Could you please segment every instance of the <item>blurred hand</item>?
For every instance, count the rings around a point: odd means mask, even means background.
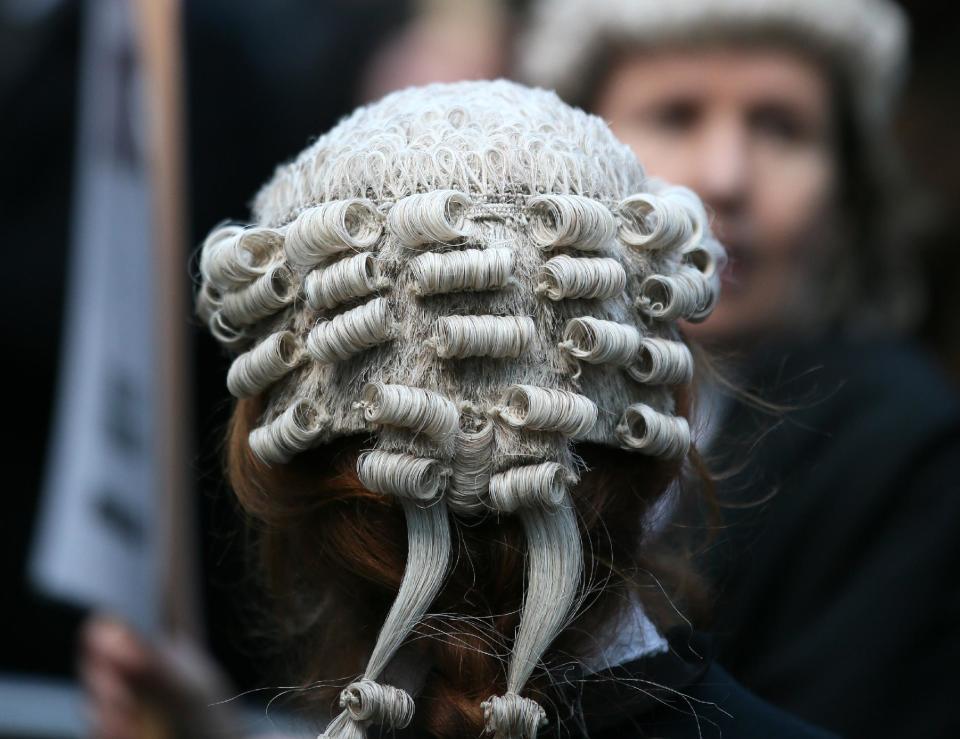
[[[85,625],[82,637],[79,672],[91,706],[92,735],[101,739],[239,739],[243,734],[239,719],[228,705],[212,705],[230,694],[228,682],[209,657],[194,644],[172,639],[151,645],[119,621],[96,615]]]

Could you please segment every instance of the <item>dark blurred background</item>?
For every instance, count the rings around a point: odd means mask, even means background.
[[[82,6],[67,0],[30,3],[0,1],[0,139],[3,176],[0,185],[0,237],[6,257],[2,315],[11,346],[8,382],[8,478],[2,559],[4,629],[0,630],[0,674],[72,675],[76,629],[84,614],[38,597],[25,581],[26,561],[42,483],[58,366],[71,212]],[[392,87],[390,48],[418,8],[395,0],[326,1],[308,0],[197,0],[184,5],[190,244],[195,247],[214,224],[225,218],[245,219],[249,199],[278,163],[291,157],[360,102]],[[960,150],[955,139],[960,120],[956,81],[960,68],[960,27],[947,6],[932,2],[904,2],[913,22],[913,69],[897,127],[901,143],[935,217],[935,229],[915,248],[928,283],[927,309],[917,335],[960,380],[960,298],[954,284],[960,268]],[[261,685],[267,671],[258,640],[244,627],[258,604],[241,555],[242,525],[222,483],[217,442],[231,409],[223,380],[228,362],[205,332],[194,326],[190,331],[196,399],[196,445],[192,453],[201,531],[204,614],[210,647],[241,689]],[[497,72],[497,55],[509,46],[503,37],[478,64]],[[183,255],[183,280],[189,280],[188,255]]]
[[[80,3],[60,2],[38,14],[0,14],[0,97],[4,178],[0,232],[9,258],[10,285],[2,291],[5,331],[17,347],[10,371],[12,414],[24,426],[11,436],[10,515],[5,515],[2,564],[5,587],[4,629],[0,633],[0,671],[69,675],[73,670],[76,629],[83,614],[37,597],[26,581],[27,559],[42,486],[57,375],[68,256],[78,102],[77,88],[82,12]],[[245,219],[249,199],[277,166],[357,104],[356,90],[366,59],[409,12],[402,2],[312,2],[300,0],[237,3],[226,0],[205,0],[184,5],[190,240],[192,249],[216,223],[226,218]],[[194,461],[204,561],[206,621],[213,649],[242,686],[254,680],[239,626],[247,602],[244,570],[236,542],[241,530],[232,502],[222,489],[217,438],[230,412],[223,380],[227,361],[199,325],[191,328],[198,429]],[[183,255],[183,280],[189,280],[188,254]]]

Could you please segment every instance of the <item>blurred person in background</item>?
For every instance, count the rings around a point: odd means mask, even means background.
[[[960,410],[948,385],[923,353],[901,337],[917,318],[924,298],[912,270],[911,196],[889,133],[892,111],[905,73],[908,27],[903,11],[886,0],[807,2],[735,0],[676,0],[668,3],[622,0],[560,0],[536,5],[529,33],[519,46],[519,75],[599,114],[636,152],[650,174],[694,188],[713,213],[713,227],[730,251],[723,296],[709,324],[685,326],[685,333],[726,356],[734,382],[785,410],[776,420],[718,382],[700,395],[701,445],[725,477],[719,484],[726,525],[704,555],[717,587],[716,628],[720,661],[758,694],[827,727],[852,736],[953,736],[960,726],[951,701],[956,683],[952,658],[960,653],[960,600],[954,572],[960,557]]]

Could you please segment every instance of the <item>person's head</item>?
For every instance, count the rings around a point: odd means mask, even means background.
[[[325,732],[326,737],[356,736],[370,722],[438,737],[475,735],[486,727],[500,737],[535,736],[547,713],[558,716],[564,702],[549,668],[600,669],[623,609],[634,602],[662,629],[697,578],[650,529],[665,493],[692,452],[687,420],[694,358],[677,331],[677,321],[706,319],[716,299],[724,252],[710,234],[704,209],[691,191],[648,179],[634,156],[599,119],[564,105],[555,95],[501,81],[411,88],[357,111],[277,173],[256,198],[253,227],[221,226],[204,242],[198,310],[219,340],[240,353],[228,374],[228,388],[239,400],[228,437],[228,474],[241,503],[261,524],[260,545],[269,579],[285,597],[285,629],[296,638],[302,678],[337,690],[359,675],[340,695],[342,712]]]
[[[554,88],[609,122],[615,134],[632,147],[652,175],[693,188],[711,209],[716,231],[730,251],[723,299],[709,325],[687,328],[698,339],[721,342],[748,342],[773,333],[820,331],[835,323],[903,319],[904,309],[892,288],[907,281],[891,272],[895,243],[890,167],[896,156],[877,144],[884,140],[891,104],[904,64],[906,26],[900,11],[885,0],[841,0],[834,2],[727,0],[677,0],[672,3],[565,0],[549,5],[535,22],[523,62],[527,79]]]

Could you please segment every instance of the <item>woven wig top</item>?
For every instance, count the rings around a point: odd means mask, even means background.
[[[386,625],[364,679],[344,695],[345,718],[326,733],[363,720],[349,709],[368,702],[395,707],[392,722],[376,711],[375,721],[400,726],[412,705],[372,680],[431,598],[423,585],[404,591],[427,528],[434,543],[446,537],[446,508],[461,517],[517,514],[544,536],[531,537],[567,574],[550,573],[544,593],[549,612],[525,619],[516,641],[507,694],[485,704],[490,726],[502,736],[534,736],[543,710],[517,695],[543,649],[561,628],[579,582],[579,541],[568,495],[579,474],[571,443],[584,440],[674,459],[685,457],[690,442],[687,421],[674,415],[674,390],[692,380],[693,358],[675,328],[678,319],[703,320],[716,301],[723,250],[710,236],[705,211],[691,191],[648,180],[634,156],[599,119],[563,104],[555,94],[502,81],[437,85],[398,92],[352,114],[278,172],[256,197],[253,226],[218,226],[203,247],[198,310],[222,344],[237,353],[227,384],[235,397],[264,396],[262,424],[250,434],[250,448],[266,464],[282,464],[295,455],[341,435],[370,434],[372,447],[359,458],[358,476],[370,490],[399,498],[407,511],[412,550],[398,600],[408,602]],[[537,590],[537,558],[532,551],[529,593]],[[414,609],[408,599],[427,598]]]
[[[436,85],[391,94],[376,104],[360,108],[299,155],[293,163],[282,166],[255,199],[255,220],[262,225],[281,226],[296,217],[297,210],[333,200],[364,198],[387,202],[425,191],[453,189],[486,197],[543,193],[571,194],[603,199],[619,199],[638,190],[644,179],[642,168],[626,146],[620,143],[599,119],[562,104],[554,94],[541,90],[531,90],[502,80],[497,82]]]

